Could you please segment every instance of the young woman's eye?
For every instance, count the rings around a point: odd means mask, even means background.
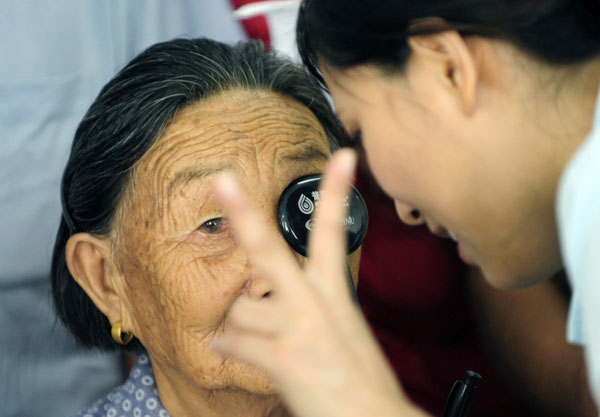
[[[228,229],[228,223],[226,218],[215,218],[207,221],[203,223],[200,227],[201,230],[206,233],[213,234],[220,233]]]
[[[356,149],[363,149],[363,145],[362,134],[360,130],[358,130],[352,134],[351,140],[352,146]]]

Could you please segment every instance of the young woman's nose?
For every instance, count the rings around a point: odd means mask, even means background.
[[[396,211],[400,219],[405,223],[412,226],[417,226],[426,223],[424,218],[418,209],[395,200],[394,202]]]

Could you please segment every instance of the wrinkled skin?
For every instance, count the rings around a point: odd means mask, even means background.
[[[124,328],[132,331],[149,352],[161,399],[172,415],[185,414],[185,410],[210,408],[224,415],[279,415],[281,404],[271,382],[263,372],[238,360],[228,359],[210,349],[212,338],[228,330],[228,312],[239,300],[247,298],[269,302],[274,290],[251,266],[245,252],[237,243],[221,205],[214,197],[214,182],[219,173],[226,172],[236,179],[259,211],[269,232],[282,248],[291,252],[279,231],[276,222],[276,208],[280,194],[293,179],[306,174],[322,172],[330,155],[327,139],[317,119],[307,108],[291,99],[273,93],[235,90],[226,92],[190,106],[179,112],[158,141],[137,164],[133,177],[133,186],[124,199],[118,218],[119,230],[114,256],[126,283]],[[351,268],[356,276],[359,252],[350,257]],[[299,263],[303,263],[302,256],[294,255]]]

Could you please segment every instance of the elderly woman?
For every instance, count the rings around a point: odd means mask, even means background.
[[[264,51],[260,43],[241,43],[231,47],[208,39],[176,40],[155,45],[135,58],[103,88],[77,130],[62,184],[63,216],[55,244],[52,269],[53,294],[58,314],[83,346],[107,350],[119,349],[138,353],[138,360],[127,381],[80,416],[278,416],[287,414],[268,376],[253,367],[214,352],[210,345],[214,336],[228,332],[228,311],[242,299],[264,300],[265,304],[278,295],[249,264],[246,253],[239,247],[213,189],[217,174],[227,171],[244,188],[283,247],[287,244],[278,232],[276,212],[279,195],[294,178],[321,172],[340,138],[337,122],[322,92],[301,69],[286,60]],[[355,276],[359,251],[348,257],[350,268]],[[295,254],[299,263],[305,258]]]

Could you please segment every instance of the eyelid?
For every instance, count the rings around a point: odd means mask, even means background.
[[[192,245],[196,258],[219,259],[229,256],[237,247],[237,243],[227,217],[217,215],[209,218],[205,217],[193,231],[187,236],[186,241]],[[217,226],[219,230],[212,232],[203,230],[203,225],[214,220],[219,223]]]
[[[208,234],[215,234],[223,232],[221,231],[219,232],[211,233],[204,230],[203,231],[203,226],[210,222],[215,222],[219,223],[219,227],[221,227],[225,229],[223,231],[228,231],[229,227],[229,222],[227,218],[228,217],[221,216],[217,216],[219,217],[212,217],[200,223],[200,224],[196,229],[204,232]]]

